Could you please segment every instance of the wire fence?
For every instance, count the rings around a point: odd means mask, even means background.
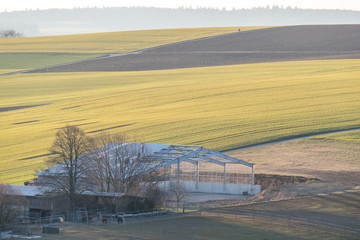
[[[82,209],[75,211],[54,212],[50,213],[45,217],[40,216],[40,214],[25,212],[23,216],[19,217],[17,221],[8,224],[0,225],[0,233],[6,234],[7,233],[13,235],[29,236],[40,235],[44,233],[54,233],[59,234],[60,232],[62,223],[67,222],[81,223],[90,225],[111,224],[116,223],[118,224],[133,223],[146,220],[150,220],[164,216],[176,215],[179,213],[172,210],[174,209],[168,209],[162,210],[154,209],[150,211],[139,211],[131,213],[127,213],[121,212],[115,213],[109,208],[105,208],[101,209],[87,210]],[[1,240],[3,235],[0,235]]]
[[[54,215],[45,217],[35,216],[31,216],[31,218],[29,214],[25,214],[16,221],[11,223],[0,225],[0,232],[3,233],[0,237],[2,240],[3,235],[7,233],[11,233],[11,235],[31,236],[38,235],[45,233],[50,229],[60,231],[60,226],[63,222],[63,215]]]
[[[28,236],[39,235],[46,233],[60,233],[62,222],[71,222],[82,223],[91,225],[112,224],[134,224],[145,221],[152,221],[156,219],[164,219],[175,216],[180,217],[189,215],[222,218],[228,218],[241,221],[282,225],[291,228],[299,228],[308,231],[316,231],[348,238],[359,239],[360,234],[360,230],[334,224],[322,222],[311,219],[307,219],[293,216],[289,216],[254,210],[237,209],[230,207],[210,207],[206,204],[202,205],[198,204],[188,205],[183,204],[178,208],[155,209],[150,211],[140,211],[129,213],[119,212],[115,213],[106,208],[101,209],[87,210],[81,209],[77,211],[54,212],[45,217],[30,215],[28,214],[20,218],[18,222],[0,226],[0,232],[9,232],[16,234]]]

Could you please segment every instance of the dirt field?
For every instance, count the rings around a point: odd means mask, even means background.
[[[348,190],[360,189],[360,143],[356,141],[331,139],[331,136],[341,136],[341,134],[336,135],[330,135],[330,137],[318,137],[254,148],[240,151],[231,155],[255,164],[255,169],[256,173],[274,174],[296,176],[301,176],[320,179],[320,182],[315,182],[303,184],[296,184],[276,186],[271,187],[253,199],[256,202],[286,199],[291,199],[299,197],[310,196],[318,194],[331,194],[338,191],[342,192]]]
[[[325,59],[360,59],[360,25],[320,25],[318,26],[294,26],[274,28],[242,32],[235,34],[215,38],[205,39],[178,44],[169,45],[148,50],[138,53],[112,57],[96,60],[90,60],[84,62],[31,71],[34,72],[72,72],[95,71],[133,71],[156,70],[197,67],[229,65],[268,62]]]

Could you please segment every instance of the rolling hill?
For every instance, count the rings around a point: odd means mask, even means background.
[[[71,72],[102,71],[133,71],[156,70],[199,67],[256,63],[326,59],[360,59],[360,25],[308,25],[306,26],[292,26],[260,29],[251,31],[247,31],[215,37],[183,42],[147,49],[131,54],[119,55],[76,63],[64,66],[60,66],[31,71],[34,72]]]
[[[19,183],[31,179],[35,169],[42,168],[57,129],[67,124],[78,125],[91,135],[104,131],[119,132],[141,137],[147,142],[202,145],[217,150],[223,150],[297,136],[359,127],[359,91],[360,59],[322,60],[328,58],[355,58],[358,51],[357,25],[345,26],[307,26],[272,28],[239,33],[153,48],[171,39],[164,31],[161,36],[154,34],[153,41],[141,39],[143,35],[152,36],[151,30],[134,35],[132,41],[152,49],[140,53],[100,59],[62,66],[61,73],[49,68],[45,71],[0,76],[0,157],[1,161],[0,182]],[[224,53],[225,59],[231,54],[230,49],[235,48],[242,54],[249,50],[248,54],[256,56],[255,46],[264,54],[270,54],[272,62],[225,66],[193,67],[196,54],[209,54],[208,61],[213,64],[224,65],[220,60],[214,61],[213,57]],[[178,69],[144,71],[147,65],[131,64],[139,71],[121,71],[119,62],[136,57],[142,58],[148,57],[147,66],[174,66]],[[95,36],[84,36],[84,41],[76,35],[73,52],[94,51],[100,46],[94,41],[87,43],[85,39],[100,39]],[[31,40],[24,39],[20,47],[11,46],[14,50],[26,49],[46,53],[50,45],[41,46],[39,39]],[[165,61],[167,56],[180,54],[192,56],[182,60],[189,66],[182,66],[169,60]],[[295,55],[294,59],[281,58],[281,62],[273,62],[274,54]],[[284,61],[300,59],[301,54],[323,59],[308,61]],[[128,49],[128,41],[118,44],[113,38],[111,52],[120,44],[123,50]],[[314,36],[329,40],[329,44],[317,45]],[[66,36],[67,42],[60,51],[71,51],[65,46],[71,46],[71,36]],[[21,61],[15,61],[11,67],[25,68]],[[191,30],[188,39],[198,33]],[[95,67],[112,67],[101,71]],[[319,55],[314,46],[325,55]],[[64,67],[73,68],[66,73]],[[54,38],[58,42],[64,37]],[[173,31],[180,35],[182,30]],[[101,47],[106,45],[104,38]],[[295,51],[288,51],[293,46]],[[39,64],[47,63],[44,59]],[[29,55],[28,62],[33,61]],[[330,29],[338,29],[335,33]],[[81,70],[80,65],[87,68]],[[337,48],[330,49],[335,44]],[[244,37],[248,39],[244,44]],[[34,46],[31,41],[37,42]]]

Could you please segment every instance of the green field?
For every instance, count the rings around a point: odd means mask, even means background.
[[[316,137],[312,138],[315,139],[321,139],[331,141],[336,141],[345,143],[349,144],[350,143],[360,143],[360,131],[351,131],[353,132],[339,133],[333,134]]]
[[[0,172],[0,182],[15,183],[19,184],[31,178],[36,168],[43,167],[46,157],[42,157],[50,146],[57,128],[70,124],[78,125],[92,135],[96,132],[110,128],[112,132],[122,132],[140,137],[145,141],[154,143],[197,144],[216,150],[223,150],[290,137],[342,129],[348,129],[360,126],[360,104],[359,100],[360,84],[358,77],[360,73],[360,60],[328,60],[321,61],[286,62],[172,70],[135,72],[52,73],[44,74],[22,74],[0,77],[0,130],[2,134],[0,140],[0,157],[2,164]],[[35,106],[6,112],[8,107],[27,106]]]
[[[36,54],[30,53],[22,54],[18,53],[14,54],[10,54],[0,53],[0,74],[8,72],[12,72],[17,70],[21,70],[39,68],[71,62],[79,61],[100,56],[100,54],[44,54]]]
[[[169,239],[173,240],[192,239],[204,239],[208,240],[213,239],[236,240],[262,240],[266,239],[277,240],[298,240],[303,239],[311,240],[322,239],[335,240],[352,239],[312,230],[271,224],[270,222],[258,222],[254,223],[246,221],[225,218],[189,216],[180,218],[146,222],[145,223],[122,225],[113,224],[105,226],[103,225],[99,226],[80,224],[82,225],[74,225],[65,229],[61,235],[46,236],[45,239],[125,239]]]

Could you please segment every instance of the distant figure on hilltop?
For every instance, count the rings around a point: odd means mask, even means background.
[[[240,32],[241,31],[239,27],[238,32]]]

